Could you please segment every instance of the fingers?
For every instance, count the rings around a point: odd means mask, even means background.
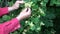
[[[23,1],[16,1],[21,4],[26,3]]]
[[[18,2],[21,3],[21,4],[26,2],[23,1]]]
[[[31,12],[31,10],[32,9],[28,8],[28,12]]]
[[[22,10],[22,12],[31,13],[31,9],[30,8],[26,8]]]
[[[31,15],[31,9],[29,7],[27,13],[29,18]]]
[[[26,9],[25,12],[31,12],[31,9],[29,8],[24,8]]]
[[[22,12],[26,12],[27,8],[23,8],[25,9],[22,9]]]

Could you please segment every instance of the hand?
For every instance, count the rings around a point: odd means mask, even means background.
[[[30,8],[26,8],[22,10],[22,11],[17,17],[18,20],[22,20],[22,19],[30,17],[31,13],[31,9]]]
[[[16,1],[14,5],[12,7],[8,7],[8,11],[10,12],[11,11],[19,8],[19,5],[24,3],[24,1]]]
[[[14,5],[12,6],[14,9],[18,9],[20,4],[23,4],[25,2],[23,1],[16,1]]]

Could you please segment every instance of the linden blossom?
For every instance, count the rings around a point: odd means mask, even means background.
[[[33,2],[27,2],[26,4],[25,2],[25,7],[31,7]]]

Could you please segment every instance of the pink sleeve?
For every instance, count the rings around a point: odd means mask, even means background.
[[[6,21],[8,22],[3,23],[4,29],[6,32],[4,33],[8,32],[9,33],[14,31],[20,28],[20,24],[18,20],[15,18],[10,21]]]
[[[8,11],[8,7],[3,7],[5,8],[0,8],[0,16],[4,15],[5,14],[10,13]]]

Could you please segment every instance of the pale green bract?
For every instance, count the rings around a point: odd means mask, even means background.
[[[25,7],[31,7],[33,2],[27,2],[29,3],[25,3]]]

